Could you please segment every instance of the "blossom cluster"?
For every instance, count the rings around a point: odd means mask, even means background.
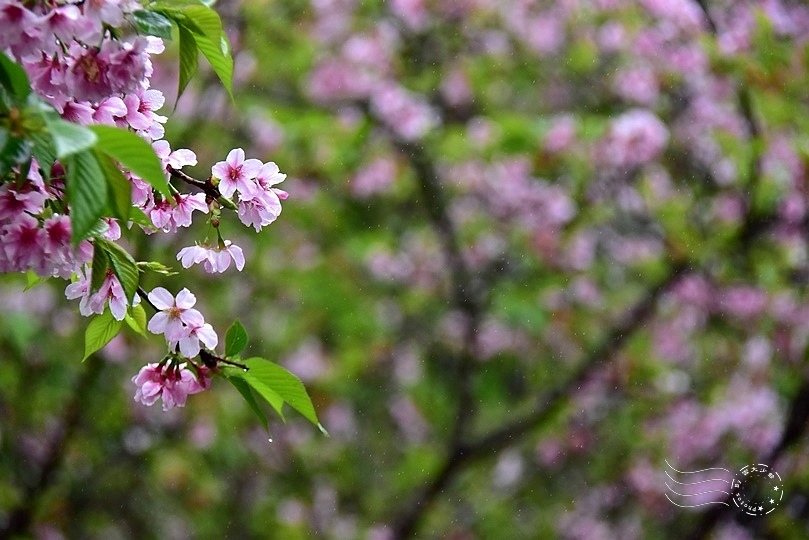
[[[129,130],[150,144],[163,169],[172,197],[159,194],[152,185],[129,170],[121,170],[131,185],[131,205],[145,215],[149,222],[137,221],[145,234],[170,233],[192,225],[194,211],[206,215],[216,237],[181,250],[176,257],[185,269],[199,262],[207,272],[225,272],[233,261],[240,271],[246,264],[241,248],[222,238],[219,228],[222,210],[232,209],[243,224],[258,231],[275,221],[288,194],[275,186],[286,178],[275,163],[246,158],[242,149],[231,150],[226,160],[213,165],[209,179],[196,180],[180,170],[197,164],[197,155],[189,149],[173,149],[164,138],[166,117],[157,113],[166,102],[162,91],[151,87],[152,56],[165,50],[159,37],[136,35],[136,12],[144,7],[136,0],[97,0],[77,3],[0,0],[0,50],[25,70],[32,91],[64,120],[82,126],[103,125]],[[115,321],[124,321],[130,309],[140,304],[141,296],[128,297],[113,265],[105,269],[103,279],[93,278],[95,241],[91,237],[73,245],[71,215],[75,202],[66,199],[66,170],[61,162],[41,163],[32,158],[29,167],[16,166],[0,183],[0,272],[33,272],[42,278],[55,277],[72,280],[64,292],[68,299],[78,299],[82,316],[101,315],[108,309]],[[201,371],[206,366],[192,362],[203,347],[216,348],[218,335],[194,306],[195,296],[185,288],[175,298],[160,286],[148,294],[149,304],[158,311],[148,324],[149,331],[165,335],[170,360],[147,366],[132,380],[139,386],[136,400],[149,406],[162,396],[164,408],[184,405],[186,396],[208,388]],[[105,217],[96,236],[110,242],[120,242],[122,225],[132,229],[133,225]],[[196,376],[187,367],[183,359],[190,360]]]

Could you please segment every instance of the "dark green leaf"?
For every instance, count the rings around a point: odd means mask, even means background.
[[[56,159],[56,154],[51,137],[44,129],[43,131],[33,132],[29,135],[29,139],[33,142],[32,154],[36,158],[45,179],[49,181],[52,166]]]
[[[109,258],[107,254],[103,249],[96,245],[93,250],[93,257],[91,271],[91,281],[90,290],[91,294],[97,292],[100,288],[104,281],[109,267]]]
[[[138,27],[143,33],[168,40],[172,40],[172,23],[170,19],[164,15],[158,12],[146,10],[137,10],[132,14]]]
[[[132,185],[123,174],[117,164],[108,156],[100,152],[95,152],[96,157],[105,175],[107,181],[109,198],[108,203],[109,208],[113,216],[125,223],[129,220],[130,212],[132,208],[131,199]]]
[[[125,292],[128,304],[130,303],[137,292],[137,288],[139,283],[139,272],[135,261],[127,251],[117,244],[102,238],[97,238],[94,243],[97,250],[100,246],[107,253],[113,271],[118,278]]]
[[[0,150],[0,176],[3,176],[12,170],[11,169],[21,163],[25,162],[30,158],[32,145],[30,141],[19,137],[9,136],[7,131],[2,131],[6,134],[5,143]]]
[[[180,55],[179,76],[177,99],[182,95],[188,84],[198,70],[198,53],[197,44],[195,39],[193,33],[184,26],[180,25],[179,28]]]
[[[116,160],[123,166],[158,190],[166,198],[170,199],[171,195],[161,162],[150,145],[140,137],[133,133],[124,129],[106,126],[95,125],[89,128],[99,137],[95,148]]]
[[[226,373],[226,378],[239,392],[244,398],[250,408],[257,416],[267,431],[269,431],[269,421],[257,402],[253,393],[249,385],[240,375],[241,372],[236,367],[231,374]]]
[[[318,426],[325,434],[325,430],[319,422],[312,402],[302,382],[294,375],[279,365],[262,358],[255,357],[242,361],[250,370],[244,374],[244,379],[266,399],[265,392],[270,395],[274,394],[278,396],[314,424]]]
[[[248,336],[245,329],[237,319],[227,331],[225,343],[225,353],[226,357],[237,355],[244,349],[248,341]]]
[[[88,151],[83,151],[68,157],[65,161],[67,168],[67,192],[70,205],[70,215],[73,235],[72,240],[75,244],[87,237],[92,229],[103,215],[107,199],[107,184],[100,166],[92,153]]]
[[[13,95],[22,100],[26,98],[31,93],[30,84],[26,74],[22,67],[0,51],[0,84],[8,90]]]
[[[104,347],[108,343],[120,332],[124,321],[116,321],[108,308],[104,313],[94,318],[89,324],[85,334],[85,354],[82,361],[86,360],[90,355]]]
[[[210,41],[207,37],[196,34],[194,36],[199,49],[206,58],[228,93],[231,99],[233,99],[232,90],[233,60],[229,51],[229,46],[226,37],[222,36],[215,42]]]

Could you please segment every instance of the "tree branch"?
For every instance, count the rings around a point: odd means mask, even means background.
[[[566,403],[573,391],[580,387],[601,367],[609,363],[626,342],[652,315],[659,299],[682,277],[687,267],[685,263],[673,261],[666,276],[644,294],[643,298],[624,315],[620,321],[580,363],[579,368],[561,385],[539,396],[535,408],[520,418],[504,425],[470,443],[459,445],[444,463],[432,481],[420,490],[411,502],[393,523],[394,538],[406,538],[412,535],[423,512],[450,482],[461,467],[469,462],[489,456],[510,445],[551,418],[560,407]]]
[[[91,356],[87,361],[76,384],[72,397],[65,407],[63,419],[60,424],[60,430],[55,434],[48,447],[48,452],[36,477],[25,489],[19,503],[9,514],[8,521],[0,531],[0,538],[12,538],[25,535],[30,530],[38,503],[53,482],[64,460],[68,444],[80,422],[85,402],[88,396],[92,394],[91,390],[99,376],[104,363],[95,356]]]

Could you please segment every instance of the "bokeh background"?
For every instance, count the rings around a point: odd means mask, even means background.
[[[256,236],[229,216],[221,231],[246,251],[247,268],[211,277],[196,267],[173,278],[147,277],[143,287],[191,288],[219,335],[238,317],[251,335],[250,353],[278,361],[306,382],[329,438],[294,413],[270,423],[272,441],[235,390],[219,378],[212,391],[190,397],[187,407],[166,412],[134,403],[132,377],[143,364],[162,358],[162,342],[125,334],[82,364],[84,320],[64,297],[64,282],[23,291],[24,277],[4,276],[0,285],[0,533],[43,538],[457,538],[806,538],[809,534],[809,453],[804,428],[809,410],[809,346],[807,170],[809,163],[809,10],[803,2],[784,0],[566,0],[558,2],[519,0],[254,0],[239,2],[217,2],[235,48],[235,99],[231,103],[211,73],[203,72],[170,113],[167,137],[174,147],[194,149],[200,178],[234,146],[282,168],[290,196],[278,221]],[[783,477],[785,497],[771,515],[746,519],[719,504],[679,509],[666,499],[666,460],[681,470],[768,463]],[[206,234],[201,222],[172,245],[129,232],[138,258],[176,264],[173,254]],[[170,97],[176,85],[176,50],[171,45],[160,58],[154,83]]]

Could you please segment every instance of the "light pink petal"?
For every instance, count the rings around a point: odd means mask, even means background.
[[[163,287],[157,287],[148,294],[148,298],[153,305],[158,309],[163,310],[174,307],[174,296]]]
[[[221,161],[213,165],[211,170],[214,177],[222,179],[229,178],[231,169],[227,162]]]
[[[206,322],[203,326],[197,329],[196,334],[199,339],[203,344],[210,349],[214,349],[218,343],[218,337],[211,325]]]
[[[238,168],[243,163],[245,159],[245,154],[242,148],[231,149],[226,159],[227,164],[231,166],[231,168]]]
[[[221,178],[218,188],[220,192],[223,196],[228,198],[232,197],[238,187],[238,182],[231,180],[229,176],[225,176]],[[220,175],[214,175],[218,177]]]
[[[179,316],[183,323],[184,323],[191,328],[195,328],[200,327],[205,324],[204,317],[198,310],[194,309],[188,309]]]
[[[176,342],[182,339],[188,335],[188,328],[184,326],[179,318],[170,318],[166,325],[165,332],[165,336],[168,342]]]
[[[245,264],[245,260],[242,249],[239,246],[232,245],[228,248],[228,251],[232,257],[236,267],[240,271],[243,269]]]
[[[178,294],[176,298],[176,306],[182,309],[186,309],[190,308],[196,304],[196,298],[194,294],[190,292],[187,288],[183,288]]]
[[[230,254],[226,251],[221,251],[214,254],[215,259],[214,266],[218,272],[222,273],[226,271],[229,267],[231,262],[231,258]]]
[[[173,168],[178,169],[187,165],[192,166],[197,164],[197,156],[193,151],[186,149],[178,149],[171,153],[169,157],[169,163]]]
[[[261,161],[257,159],[246,159],[243,164],[241,171],[242,175],[247,178],[251,179],[255,179],[260,170],[263,165]]]
[[[161,311],[153,316],[149,322],[147,328],[149,331],[155,334],[161,334],[165,332],[167,324],[169,317],[168,313]]]
[[[110,310],[114,318],[118,321],[122,321],[126,315],[127,309],[127,302],[123,296],[115,296],[109,299],[109,304]]]
[[[145,91],[141,97],[141,102],[145,104],[150,111],[155,111],[159,110],[163,106],[165,102],[165,98],[162,92],[156,89],[150,89]]]
[[[194,358],[199,354],[200,350],[199,339],[195,336],[189,336],[180,340],[179,345],[180,351],[182,355],[188,358]]]

